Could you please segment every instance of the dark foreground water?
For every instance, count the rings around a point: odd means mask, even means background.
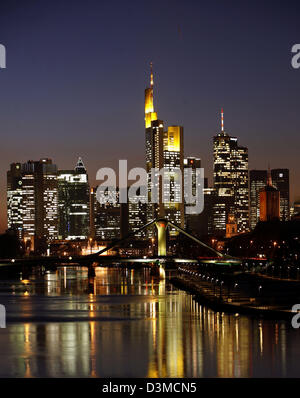
[[[288,322],[255,319],[249,317],[215,312],[195,302],[191,295],[176,289],[161,275],[151,275],[150,269],[130,270],[97,267],[95,278],[88,278],[87,269],[63,268],[43,274],[37,272],[23,280],[19,277],[0,281],[0,304],[5,304],[7,311],[7,329],[0,329],[0,377],[300,377],[300,330],[292,329]]]

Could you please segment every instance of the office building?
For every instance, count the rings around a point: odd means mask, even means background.
[[[260,218],[260,192],[266,185],[267,180],[268,172],[267,170],[251,170],[250,173],[250,226],[253,230]],[[271,172],[272,186],[278,190],[280,194],[280,221],[288,221],[290,218],[290,209],[289,186],[289,169],[272,169]]]
[[[93,201],[94,207],[93,217],[94,221],[93,226],[95,239],[104,240],[110,240],[119,239],[121,236],[121,207],[119,201],[119,189],[117,189],[112,187],[107,190],[107,196],[109,196],[108,192],[116,198],[116,202],[112,203],[108,200],[104,203],[100,203],[95,197]],[[93,191],[94,196],[96,196],[97,187]]]
[[[165,171],[164,189],[170,193],[170,201],[164,200],[163,207],[164,217],[174,223],[184,228],[184,187],[183,180],[184,176],[183,173],[184,167],[183,160],[183,127],[179,126],[169,126],[166,132],[164,132],[163,147],[163,164]],[[177,232],[170,230],[170,235],[177,235]]]
[[[8,229],[14,229],[17,233],[19,238],[22,239],[23,235],[23,195],[22,182],[21,163],[14,163],[10,165],[10,169],[7,173],[7,209]],[[33,218],[33,235],[34,233],[34,216]],[[33,191],[33,197],[34,195],[34,189]]]
[[[233,214],[236,218],[238,234],[249,230],[249,206],[248,149],[239,145],[236,137],[229,136],[224,130],[223,109],[221,112],[221,132],[215,136],[213,140],[214,152],[214,187],[216,190],[219,202],[215,205],[219,214],[218,223],[214,228],[221,231],[225,236],[226,228],[226,224],[229,214]]]
[[[145,89],[145,122],[146,144],[146,169],[148,177],[148,194],[147,217],[148,222],[158,217],[164,217],[179,225],[184,226],[184,214],[183,191],[183,169],[183,127],[179,126],[169,126],[165,131],[163,121],[157,118],[157,114],[154,110],[153,91],[153,72],[151,63],[150,87]],[[158,171],[164,168],[166,169],[165,187],[162,187],[162,180],[158,175]],[[163,199],[163,191],[170,191],[170,201]],[[178,167],[182,174],[180,178],[175,170]],[[154,231],[150,232],[147,237],[152,237]],[[158,194],[155,198],[154,191],[157,190]],[[156,172],[152,174],[151,170],[155,168]],[[174,230],[171,234],[175,234]]]
[[[86,239],[89,235],[89,215],[90,211],[89,206],[89,189],[88,176],[85,167],[81,158],[79,158],[74,170],[60,170],[58,173],[58,203],[59,225],[59,235],[60,239],[65,239],[69,240],[74,239]]]
[[[288,221],[290,218],[290,210],[289,177],[289,170],[287,169],[272,169],[271,171],[272,183],[275,188],[280,192],[280,220],[283,221]]]
[[[249,174],[250,176],[250,228],[253,230],[257,224],[260,218],[260,191],[265,188],[267,179],[267,170],[251,170]]]
[[[29,161],[25,163],[12,163],[7,174],[7,205],[8,227],[17,230],[19,237],[23,239],[26,244],[28,240],[31,250],[33,250],[35,241],[44,239],[49,240],[56,239],[58,235],[58,198],[57,169],[56,165],[52,163],[52,160],[47,158],[36,161]]]
[[[272,180],[271,173],[269,170],[268,174],[267,185],[260,192],[260,221],[272,221],[280,219],[280,193],[272,184]]]

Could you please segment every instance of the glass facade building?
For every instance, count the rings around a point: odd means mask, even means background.
[[[220,133],[214,137],[213,141],[214,153],[214,187],[220,200],[221,201],[215,205],[219,208],[220,217],[217,222],[216,229],[222,231],[225,235],[226,229],[226,224],[229,214],[233,214],[237,221],[237,227],[238,233],[244,232],[249,230],[249,189],[248,166],[248,148],[239,146],[236,137],[232,137],[225,133],[223,123],[223,111],[222,114],[222,129]]]
[[[177,224],[184,227],[184,212],[183,189],[183,127],[179,126],[169,126],[165,132],[163,121],[157,118],[157,114],[154,110],[153,95],[153,75],[151,67],[150,87],[145,89],[145,121],[146,143],[146,168],[148,179],[148,191],[147,222],[159,217],[164,217]],[[162,179],[157,173],[164,168],[166,172],[165,186],[162,186]],[[170,200],[163,199],[163,192],[170,192]],[[182,172],[180,178],[174,169],[178,169]],[[153,231],[149,230],[148,237],[152,237]],[[157,197],[154,196],[154,190],[158,193]],[[173,230],[170,234],[177,234]],[[155,172],[150,171],[155,168]]]
[[[58,173],[58,203],[59,225],[59,238],[68,240],[75,239],[86,239],[89,235],[89,186],[87,173],[81,158],[79,159],[74,170],[60,170]]]
[[[249,174],[250,174],[250,227],[253,231],[260,218],[260,191],[265,187],[267,179],[267,170],[251,170]]]
[[[287,169],[272,169],[271,172],[272,182],[273,186],[277,188],[277,189],[280,193],[280,220],[283,221],[288,221],[290,218],[290,198],[289,175],[289,170]]]
[[[30,239],[32,249],[34,245],[34,239],[48,239],[46,240],[56,239],[58,235],[58,198],[57,169],[56,165],[52,163],[51,159],[44,158],[38,161],[29,161],[25,163],[15,163],[11,164],[10,169],[7,173],[7,204],[8,228],[12,228],[18,231],[18,236],[26,242]]]

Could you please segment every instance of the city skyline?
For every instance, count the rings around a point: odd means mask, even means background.
[[[153,0],[149,2],[137,0],[40,0],[0,1],[0,127],[1,139],[0,176],[0,384],[24,393],[25,382],[30,392],[66,388],[68,394],[73,391],[119,392],[132,395],[153,392],[203,392],[206,387],[209,395],[246,386],[256,392],[267,385],[278,390],[278,381],[299,377],[300,283],[300,250],[299,85],[300,71],[299,0]]]
[[[111,239],[115,234],[111,235],[104,233],[106,228],[108,232],[113,228],[117,234],[124,235],[125,231],[135,231],[144,224],[158,217],[163,217],[183,227],[193,221],[188,219],[186,212],[174,211],[174,199],[179,193],[172,171],[173,167],[179,167],[182,173],[185,167],[201,167],[201,159],[184,155],[183,126],[169,126],[164,132],[164,122],[158,119],[153,104],[153,71],[151,62],[150,87],[145,89],[145,111],[146,141],[145,153],[147,174],[154,165],[157,169],[168,168],[171,177],[170,186],[173,197],[168,205],[159,204],[155,211],[150,196],[148,205],[132,203],[129,198],[127,210],[127,226],[121,226],[120,216],[122,212],[119,203],[115,206],[99,205],[94,195],[98,187],[91,187],[88,180],[88,173],[80,156],[73,170],[59,170],[56,164],[52,164],[52,159],[43,158],[38,161],[31,160],[24,163],[11,163],[7,176],[7,204],[8,228],[16,229],[20,238],[25,241],[29,241],[32,249],[34,246],[31,238],[44,236],[48,239],[92,239],[96,238]],[[214,145],[213,157],[214,169],[213,187],[208,187],[206,177],[203,188],[204,198],[207,193],[213,196],[210,204],[204,202],[203,212],[208,214],[206,229],[209,235],[227,236],[227,229],[234,227],[235,234],[253,230],[259,218],[253,214],[259,215],[260,202],[259,198],[266,187],[272,186],[271,180],[275,181],[275,191],[280,191],[280,221],[289,221],[293,204],[289,200],[289,169],[275,169],[267,171],[248,169],[248,148],[238,146],[238,138],[230,136],[224,129],[224,112],[221,108],[220,119],[221,131],[213,137]],[[196,216],[192,230],[198,235],[196,224],[204,221],[206,216],[200,218]],[[152,185],[150,177],[148,195],[151,195]],[[100,226],[101,234],[95,233]],[[195,180],[192,190],[196,190]],[[101,217],[101,207],[105,211]],[[41,217],[42,212],[46,215]]]
[[[116,33],[109,29],[105,39],[100,34],[106,26],[98,23],[113,12],[108,5],[101,7],[91,1],[92,9],[99,11],[94,14],[79,5],[68,16],[66,5],[49,5],[47,12],[35,5],[35,22],[29,30],[22,31],[24,12],[30,16],[31,8],[17,9],[14,5],[4,7],[1,19],[1,42],[7,47],[7,69],[0,71],[1,92],[0,97],[2,135],[3,139],[0,182],[0,231],[6,229],[6,172],[10,163],[16,160],[21,162],[44,157],[51,158],[62,169],[69,169],[78,155],[83,158],[89,173],[91,187],[95,184],[96,171],[101,167],[115,167],[118,159],[127,158],[132,166],[144,166],[143,90],[148,79],[149,62],[152,61],[155,69],[155,84],[158,91],[156,106],[166,125],[176,124],[185,126],[185,156],[199,156],[212,186],[212,136],[219,131],[219,111],[224,106],[226,127],[231,135],[239,137],[239,142],[249,148],[249,169],[266,169],[269,162],[272,168],[286,168],[290,169],[291,203],[300,196],[297,154],[299,139],[297,121],[299,71],[292,69],[290,62],[292,44],[297,41],[296,23],[297,5],[292,3],[290,9],[280,10],[279,2],[272,3],[272,9],[257,3],[228,9],[217,1],[203,9],[190,1],[190,9],[180,16],[181,5],[176,1],[172,8],[154,2],[158,20],[167,22],[165,27],[148,34],[145,27],[138,25],[129,32],[128,23],[142,19],[149,25],[154,11],[146,12],[145,5],[120,5],[115,21],[120,23]],[[14,14],[20,30],[13,31],[3,19],[9,12]],[[280,34],[276,29],[278,21],[285,17],[291,22]],[[271,13],[273,19],[265,20],[257,10]],[[169,64],[169,58],[174,51],[178,53],[177,62]],[[208,21],[216,22],[216,32],[209,30]],[[189,44],[199,37],[199,49]],[[249,23],[256,21],[250,38]],[[75,51],[75,43],[84,57],[80,58]],[[242,39],[234,37],[234,31],[239,29]],[[259,51],[259,63],[252,56],[255,51]],[[127,22],[120,17],[125,10],[128,17]],[[232,26],[223,34],[219,34],[224,26]],[[77,30],[79,17],[82,17],[81,29]],[[220,45],[223,62],[218,62]],[[50,26],[55,21],[55,32]],[[21,31],[25,37],[20,41]],[[119,34],[124,29],[124,38]],[[264,33],[264,44],[260,43]],[[90,30],[83,29],[90,24]],[[243,29],[244,21],[248,25]],[[61,43],[58,38],[64,37]]]
[[[130,198],[128,204],[124,206],[119,199],[122,192],[116,186],[110,194],[118,196],[117,202],[112,205],[108,202],[102,203],[96,194],[97,187],[90,187],[87,170],[80,156],[73,170],[61,170],[48,158],[32,161],[12,163],[7,174],[7,205],[8,229],[15,230],[27,249],[38,252],[46,250],[44,238],[49,242],[56,240],[72,240],[76,239],[89,240],[90,249],[93,241],[98,239],[107,240],[123,237],[158,218],[167,220],[182,228],[189,225],[197,237],[201,237],[200,229],[206,230],[206,236],[231,237],[254,229],[258,220],[263,221],[274,219],[289,221],[291,212],[289,174],[289,169],[269,169],[268,174],[260,170],[248,170],[248,147],[238,145],[238,137],[230,136],[225,129],[223,107],[220,111],[220,131],[213,138],[214,147],[213,152],[214,175],[212,187],[208,187],[207,180],[204,176],[203,187],[196,177],[196,168],[200,172],[201,159],[184,155],[184,126],[164,126],[164,121],[159,119],[154,104],[154,81],[153,66],[151,61],[150,66],[150,86],[145,89],[145,171],[148,177],[147,203],[137,203]],[[205,216],[188,217],[183,186],[183,172],[184,168],[190,168],[193,175],[193,196],[202,187]],[[149,230],[146,234],[138,232],[137,238],[154,240],[154,230]],[[170,191],[168,203],[162,200],[167,185]],[[167,180],[155,180],[163,169]],[[169,232],[170,236],[177,237],[178,231],[172,227]],[[108,176],[105,171],[101,178]],[[145,195],[139,191],[138,197]],[[154,200],[157,194],[159,201]],[[204,199],[208,194],[210,199]],[[180,178],[176,171],[180,171]],[[154,194],[156,186],[158,192]]]

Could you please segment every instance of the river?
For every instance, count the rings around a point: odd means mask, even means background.
[[[40,267],[24,279],[19,275],[0,280],[0,303],[5,305],[7,314],[7,327],[0,330],[0,377],[198,377],[300,377],[300,329],[293,329],[288,321],[275,321],[213,311],[195,301],[191,295],[174,287],[168,280],[168,273],[161,272],[153,275],[149,268],[129,269],[97,267],[95,277],[89,277],[86,268],[60,268],[42,273]]]

